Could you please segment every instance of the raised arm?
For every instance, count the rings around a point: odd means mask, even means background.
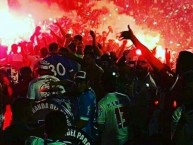
[[[119,48],[116,53],[117,55],[117,59],[118,57],[117,62],[118,62],[122,56],[127,44],[127,40],[124,40],[120,47]]]
[[[132,30],[131,30],[129,26],[128,27],[128,31],[125,31],[121,32],[120,38],[123,39],[130,39],[132,41],[136,48],[140,49],[142,52],[142,53],[145,57],[151,66],[156,70],[161,71],[163,68],[164,70],[165,65],[151,53],[151,52],[146,46],[142,44],[134,34]]]
[[[64,39],[63,39],[52,30],[50,28],[50,34],[54,37],[55,37],[58,43],[61,47],[63,47],[64,41]]]
[[[92,38],[92,44],[94,49],[94,53],[98,56],[100,56],[98,57],[102,56],[102,52],[99,48],[96,41],[96,36],[94,32],[94,30],[93,32],[91,29],[90,34]]]
[[[66,36],[66,33],[60,24],[56,22],[55,24],[57,25],[61,33],[65,40]]]

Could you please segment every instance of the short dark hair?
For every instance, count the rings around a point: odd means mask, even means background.
[[[179,55],[177,59],[176,66],[176,73],[181,74],[185,72],[193,69],[193,53],[192,53],[188,51],[181,51],[179,54]]]
[[[48,136],[48,137],[52,137],[52,135],[56,135],[57,134],[61,135],[63,134],[64,136],[67,131],[67,121],[66,117],[64,113],[60,111],[52,111],[48,113],[45,118],[45,130]]]
[[[111,92],[112,91],[116,91],[117,87],[117,83],[119,75],[119,73],[115,71],[111,70],[105,70],[102,76],[101,80],[103,84],[103,86],[107,92],[108,91]]]
[[[23,67],[20,69],[20,75],[22,75],[31,74],[32,72],[31,68],[27,66]]]
[[[55,42],[53,42],[49,44],[49,52],[57,51],[58,49],[58,44]]]
[[[83,39],[81,35],[76,35],[75,34],[74,39],[76,39],[80,41],[84,40]]]
[[[12,104],[11,103],[11,107],[13,115],[13,120],[15,121],[19,119],[19,120],[23,118],[23,117],[27,117],[25,116],[30,114],[28,113],[32,113],[28,111],[31,109],[31,103],[30,99],[26,98],[19,98],[15,100],[14,100]]]
[[[84,49],[84,54],[91,53],[93,53],[94,52],[93,47],[92,45],[86,45]]]

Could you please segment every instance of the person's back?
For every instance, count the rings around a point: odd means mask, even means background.
[[[49,67],[50,64],[47,61],[43,60],[39,62],[39,67],[37,71],[38,71],[39,77],[32,80],[29,85],[28,89],[27,98],[31,99],[32,100],[40,100],[40,99],[48,97],[54,95],[58,96],[59,95],[63,94],[65,91],[63,86],[59,85],[56,86],[52,88],[50,84],[52,82],[56,82],[60,80],[54,76],[52,76],[52,73]]]
[[[104,145],[122,145],[127,142],[131,142],[133,139],[133,132],[131,128],[131,122],[130,113],[131,103],[130,99],[127,95],[120,93],[116,91],[118,74],[114,72],[110,71],[105,71],[102,77],[102,83],[107,93],[98,103],[98,116],[97,121],[99,129],[102,133],[101,134],[101,144]],[[107,84],[112,84],[110,85]]]
[[[26,141],[25,145],[65,145],[64,141],[66,132],[67,132],[67,122],[66,117],[62,112],[58,111],[53,111],[46,115],[45,122],[45,137],[43,138],[41,138],[34,136],[29,137]]]
[[[106,144],[117,145],[121,145],[127,141],[127,140],[131,140],[132,133],[131,135],[129,131],[130,129],[128,125],[129,114],[128,111],[129,111],[130,99],[126,95],[116,92],[111,92],[113,93],[108,93],[104,98],[99,101],[99,114],[97,123],[100,124],[104,124],[104,129],[102,135],[102,145],[108,145]]]
[[[78,94],[77,109],[75,123],[78,128],[82,130],[86,133],[94,140],[96,139],[96,133],[97,133],[95,128],[97,112],[96,101],[96,97],[95,93],[92,89],[89,84],[89,80],[86,72],[82,71],[80,71],[75,74],[75,78],[77,89],[76,87]]]
[[[73,70],[71,63],[71,60],[62,56],[58,54],[58,47],[57,43],[51,43],[49,46],[49,53],[51,54],[43,59],[44,60],[50,63],[50,66],[49,66],[51,70],[54,74],[54,76],[55,76],[61,80],[70,79],[70,74]]]
[[[3,141],[4,145],[24,145],[25,143],[25,139],[27,139],[30,135],[34,135],[41,136],[42,132],[43,134],[43,129],[39,128],[35,128],[30,125],[29,124],[29,119],[31,116],[31,107],[30,100],[25,98],[20,98],[16,100],[15,100],[12,105],[12,124],[4,130],[3,135]]]

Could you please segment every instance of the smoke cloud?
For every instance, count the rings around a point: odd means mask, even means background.
[[[110,2],[107,0],[101,0],[103,1],[98,1],[90,2],[91,6],[92,6],[92,10],[104,10],[108,11],[107,13],[97,16],[99,21],[98,25],[97,32],[100,33],[105,30],[106,31],[108,31],[108,26],[112,26],[113,29],[113,33],[110,33],[109,37],[107,38],[112,39],[110,38],[115,39],[117,34],[118,33],[124,30],[127,30],[127,25],[129,24],[130,26],[144,44],[147,44],[149,48],[153,48],[157,45],[160,40],[160,34],[157,32],[150,31],[149,28],[144,25],[142,26],[138,26],[135,21],[135,19],[131,16],[124,14],[120,14],[120,11],[122,11],[122,8],[117,6],[112,1]],[[76,10],[68,11],[66,11],[62,9],[60,4],[53,1],[48,1],[51,3],[47,3],[47,2],[43,0],[41,1],[36,0],[17,0],[18,4],[17,5],[17,11],[22,14],[31,14],[37,25],[40,21],[42,21],[46,20],[50,18],[55,19],[60,18],[64,16],[66,16],[72,20],[74,22],[80,22],[80,18],[79,18],[77,13],[80,13]],[[92,28],[88,23],[88,28]],[[19,4],[19,8],[18,10],[18,6]],[[161,45],[163,46],[163,42]],[[92,16],[91,19],[93,19]]]

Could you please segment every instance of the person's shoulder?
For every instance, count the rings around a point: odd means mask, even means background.
[[[59,81],[61,80],[56,77],[52,75],[43,75],[38,78],[40,79],[47,79],[51,81]]]
[[[111,98],[116,96],[115,93],[108,93],[102,98],[101,99],[98,103],[100,104],[104,104],[109,103],[109,100],[107,99],[111,99]]]
[[[34,136],[31,136],[26,140],[25,145],[44,145],[44,139]]]
[[[47,57],[43,58],[43,60],[50,61],[59,57],[61,56],[56,54],[55,54],[53,55],[48,55]]]
[[[90,96],[96,97],[96,95],[93,89],[92,88],[88,88],[88,90],[87,88],[83,94],[85,96],[89,96],[92,97]]]
[[[115,92],[115,95],[118,96],[125,97],[123,98],[128,98],[129,100],[129,96],[128,95],[121,92]]]
[[[115,92],[110,92],[106,94],[105,97],[114,97],[118,94],[122,94],[121,93]]]
[[[36,78],[32,79],[29,83],[31,85],[32,85],[37,82],[40,78]]]
[[[104,97],[100,99],[98,103],[99,106],[105,106],[105,105],[107,101],[106,102],[106,97]]]
[[[99,70],[97,71],[103,73],[104,71],[102,67],[96,64],[95,66],[96,70]]]

